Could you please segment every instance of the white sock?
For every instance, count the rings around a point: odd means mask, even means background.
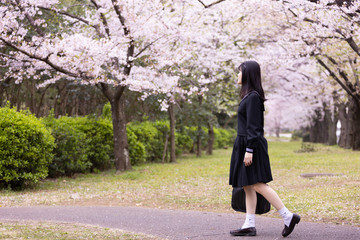
[[[249,228],[251,227],[255,227],[255,214],[246,214],[246,219],[244,224],[243,225],[241,229]]]
[[[293,213],[292,213],[284,206],[282,209],[278,210],[278,212],[283,219],[284,221],[284,223],[288,228],[289,226],[293,216]]]

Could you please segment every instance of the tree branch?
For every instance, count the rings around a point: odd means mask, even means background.
[[[25,12],[23,8],[22,8],[19,0],[16,0],[16,4],[18,5],[16,5],[21,11],[22,12],[23,12],[25,16],[28,20],[31,25],[40,36],[44,37],[45,35],[45,34],[41,29],[40,27],[36,25],[34,20],[29,14]]]
[[[338,68],[339,64],[336,61],[336,60],[331,57],[327,55],[324,56],[330,61],[330,62],[336,66],[337,66],[338,71],[341,77],[344,79],[347,86],[353,93],[356,92],[355,88],[349,79],[346,73],[346,72],[339,67]]]
[[[106,19],[103,13],[100,13],[100,17],[102,21],[106,32],[108,37],[110,38],[110,31],[107,20]],[[100,8],[98,4],[97,4],[95,0],[91,0],[92,3],[98,11],[99,7]]]
[[[207,5],[203,3],[203,1],[202,0],[198,0],[198,2],[200,2],[204,7],[205,8],[209,8],[215,5],[225,1],[226,0],[219,0]]]
[[[94,28],[101,38],[103,35],[100,30],[99,25],[92,25],[86,20],[80,17],[69,13],[65,11],[60,10],[56,10],[40,6],[38,6],[38,8],[44,10],[52,12],[61,14],[77,20],[90,26]]]
[[[353,37],[348,37],[350,38],[346,38],[345,40],[349,45],[355,52],[356,53],[360,56],[360,51],[359,47],[354,40]]]
[[[136,58],[148,48],[160,39],[163,37],[160,37],[156,39],[152,42],[148,44],[136,54],[135,54],[134,58]]]
[[[13,44],[0,37],[0,40],[6,44],[8,46],[16,50],[17,51],[22,53],[32,59],[35,59],[43,62],[47,64],[55,70],[57,71],[65,74],[72,77],[79,78],[79,76],[78,75],[67,70],[53,63],[48,59],[50,57],[48,56],[44,58],[37,56],[27,52],[24,50],[19,48]]]
[[[129,37],[131,39],[130,40],[127,52],[127,57],[126,61],[127,63],[125,67],[124,66],[124,71],[123,71],[125,75],[129,75],[133,64],[133,59],[135,47],[135,42],[133,38],[130,34],[130,30],[126,25],[126,21],[124,17],[122,15],[119,5],[118,0],[112,0],[112,3],[115,11],[118,16],[120,22],[123,28],[124,34],[124,35]]]
[[[100,82],[102,83],[100,83],[96,86],[100,86],[99,87],[105,96],[110,102],[114,99],[114,94],[112,90],[111,92],[110,86],[108,84],[104,83]]]
[[[130,34],[130,30],[129,29],[126,25],[125,19],[122,15],[119,5],[118,1],[116,0],[112,0],[112,3],[115,11],[123,28],[124,34],[126,36],[128,36]]]
[[[342,36],[342,37],[344,37],[339,39],[345,40],[354,51],[356,54],[360,56],[360,50],[359,46],[358,46],[353,38],[353,36],[349,37],[346,36],[340,28],[336,29],[335,28],[335,33],[336,32]],[[329,26],[318,21],[313,20],[309,18],[305,17],[304,20],[306,22],[312,23],[314,24],[318,24],[322,26],[322,27],[329,28]],[[288,7],[288,11],[289,11],[296,17],[298,17],[298,15],[293,11],[289,8]],[[332,37],[328,37],[328,38],[332,38]],[[335,36],[333,37],[334,38],[335,38]]]
[[[359,98],[356,94],[355,96],[352,91],[339,79],[336,75],[321,59],[317,57],[316,59],[320,65],[326,69],[329,73],[332,78],[337,82],[338,82],[343,89],[352,97],[358,101],[360,101],[360,96]]]

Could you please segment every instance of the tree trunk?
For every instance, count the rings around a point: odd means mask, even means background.
[[[342,103],[340,104],[338,104],[338,108],[339,118],[341,124],[339,142],[339,146],[343,148],[350,148],[349,133],[349,126],[348,115],[346,109],[346,104]]]
[[[322,108],[321,110],[320,108],[315,110],[315,114],[313,118],[313,123],[310,128],[310,142],[319,143],[324,143],[323,129],[323,125],[322,114],[321,115]]]
[[[337,143],[337,138],[336,134],[337,128],[338,116],[337,111],[335,106],[333,115],[330,110],[330,109],[325,110],[325,116],[326,118],[324,120],[328,126],[327,131],[327,144],[330,145],[336,145]]]
[[[280,136],[280,127],[276,126],[275,129],[275,134],[278,139]]]
[[[212,155],[213,151],[214,138],[214,134],[213,125],[211,122],[208,122],[208,144],[207,153],[208,155]]]
[[[202,131],[200,123],[198,126],[197,135],[197,140],[196,144],[197,150],[197,157],[201,157],[202,153],[201,152],[201,141]]]
[[[349,112],[349,116],[351,116],[350,121],[350,132],[351,146],[353,150],[360,150],[360,104],[356,99],[352,98],[350,99]]]
[[[124,97],[120,97],[118,100],[112,99],[111,103],[112,117],[113,127],[114,141],[114,145],[115,165],[117,172],[123,171],[131,169],[131,164],[129,154],[128,142],[127,137],[126,127],[125,106],[125,101]]]
[[[47,91],[51,85],[47,85],[45,89],[44,89],[42,93],[41,90],[36,91],[40,94],[41,94],[40,100],[36,109],[35,115],[38,117],[42,116],[41,115],[41,108],[43,104],[44,97]]]
[[[223,127],[225,130],[227,128],[229,124],[232,120],[235,115],[231,115],[230,117],[229,115],[229,118],[225,123]]]
[[[175,141],[175,123],[176,125],[175,119],[174,108],[174,104],[170,102],[168,112],[169,113],[170,125],[170,162],[172,163],[176,162]]]
[[[201,120],[201,116],[202,115],[198,114],[198,118],[197,120],[198,122],[197,137],[196,145],[197,149],[197,157],[200,157],[202,153],[201,152],[201,139],[202,133],[201,122],[202,118]],[[198,96],[199,104],[199,113],[201,113],[200,108],[201,110],[202,104],[203,96],[201,95]]]
[[[5,90],[8,86],[11,80],[11,78],[9,77],[4,80],[0,82],[0,107],[3,106],[3,97]]]
[[[165,137],[165,142],[163,154],[162,159],[162,163],[165,163],[165,159],[167,155],[168,141],[168,135],[166,132]]]

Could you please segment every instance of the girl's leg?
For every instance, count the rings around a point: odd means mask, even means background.
[[[251,186],[245,186],[243,187],[246,195],[246,213],[253,214],[255,214],[256,209],[257,199],[256,192],[253,185],[249,185]]]
[[[242,227],[242,229],[250,228],[251,227],[255,227],[255,215],[257,200],[256,192],[253,186],[252,185],[250,186],[244,186],[245,195],[246,201],[246,219],[244,224]]]
[[[284,220],[284,225],[289,226],[293,217],[293,213],[290,212],[284,205],[282,201],[278,195],[271,187],[264,183],[258,183],[254,185],[254,190],[262,195],[273,205]]]
[[[256,183],[254,186],[254,190],[264,196],[278,211],[284,207],[284,205],[282,201],[278,195],[271,187],[264,183]]]

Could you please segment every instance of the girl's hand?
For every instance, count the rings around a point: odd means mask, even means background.
[[[252,163],[253,153],[246,152],[245,155],[244,159],[244,163],[246,167],[251,165]]]

